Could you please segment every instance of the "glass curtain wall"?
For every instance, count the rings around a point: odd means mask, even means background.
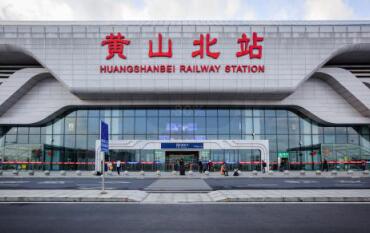
[[[47,169],[58,170],[77,169],[90,170],[94,169],[95,142],[99,137],[99,123],[102,119],[110,125],[110,139],[115,140],[192,140],[243,139],[247,140],[264,139],[269,140],[271,169],[279,169],[283,160],[288,169],[320,169],[324,160],[330,161],[330,168],[336,168],[339,162],[344,161],[349,164],[354,162],[363,164],[353,168],[359,168],[368,162],[370,147],[370,134],[368,125],[358,126],[329,126],[321,125],[310,119],[293,111],[281,109],[259,108],[129,108],[115,108],[113,109],[92,109],[76,110],[65,114],[45,125],[39,127],[17,126],[0,126],[0,154],[1,164],[4,169],[24,168]],[[210,151],[200,153],[200,157],[206,157],[216,162],[223,160],[229,164],[252,161],[258,156],[251,152],[239,153],[237,162],[235,152],[231,151],[224,152]],[[133,169],[155,169],[160,165],[162,151],[154,151],[139,158],[132,157],[130,162]],[[107,157],[114,161],[115,155],[126,152],[114,151]],[[256,165],[246,163],[242,165],[247,169],[257,169]],[[330,153],[326,151],[331,147]]]

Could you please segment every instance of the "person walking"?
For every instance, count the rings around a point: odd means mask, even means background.
[[[116,161],[116,166],[117,174],[120,175],[121,165],[121,161],[119,160]]]
[[[328,171],[328,163],[326,159],[324,159],[323,164],[323,171]]]
[[[199,173],[202,173],[203,171],[203,164],[201,160],[199,160],[198,163],[198,169]]]
[[[213,165],[213,164],[211,160],[209,160],[209,162],[207,164],[207,169],[210,173]]]
[[[182,160],[181,158],[179,163],[180,167],[180,175],[185,175],[185,166],[183,158]]]
[[[224,162],[224,176],[228,176],[228,167],[227,163]]]
[[[263,159],[262,161],[262,173],[265,173],[266,171],[266,167],[267,165],[265,161]]]

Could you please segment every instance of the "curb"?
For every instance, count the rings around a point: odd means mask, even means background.
[[[140,202],[140,201],[124,197],[118,198],[120,197],[107,197],[109,198],[101,197],[50,197],[46,197],[48,198],[42,197],[0,197],[0,202]]]

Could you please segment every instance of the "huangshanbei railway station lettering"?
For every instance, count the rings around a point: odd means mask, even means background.
[[[103,64],[99,66],[100,73],[185,73],[265,73],[265,64],[228,64],[224,65],[218,64],[169,64],[166,61],[166,64],[127,64],[109,65]],[[263,47],[261,43],[263,42],[264,38],[259,36],[255,31],[250,38],[245,32],[235,41],[240,47],[234,54],[236,58],[247,56],[250,59],[261,59]],[[199,37],[193,40],[194,51],[189,53],[189,57],[201,59],[207,58],[217,60],[222,56],[221,52],[212,48],[217,42],[217,37],[211,37],[210,33],[205,34],[200,34]],[[115,57],[124,60],[128,60],[128,56],[124,53],[125,49],[128,49],[132,41],[120,33],[111,33],[100,43],[107,48],[106,60],[110,60]],[[159,32],[157,42],[158,40],[157,50],[154,52],[153,45],[153,40],[148,40],[148,53],[147,55],[149,59],[162,58],[172,59],[173,55],[173,48],[177,45],[172,43],[172,39],[168,38],[165,50],[163,47],[163,38],[161,33]]]
[[[175,72],[184,73],[219,73],[223,72],[228,73],[264,73],[265,69],[265,65],[166,65],[160,64],[162,65],[100,65],[100,73],[177,73]]]

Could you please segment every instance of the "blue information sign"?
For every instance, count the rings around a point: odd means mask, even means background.
[[[104,152],[108,153],[109,151],[109,128],[108,124],[103,121],[101,121],[100,134],[101,147],[101,151]]]
[[[161,149],[203,149],[203,143],[161,143]]]

